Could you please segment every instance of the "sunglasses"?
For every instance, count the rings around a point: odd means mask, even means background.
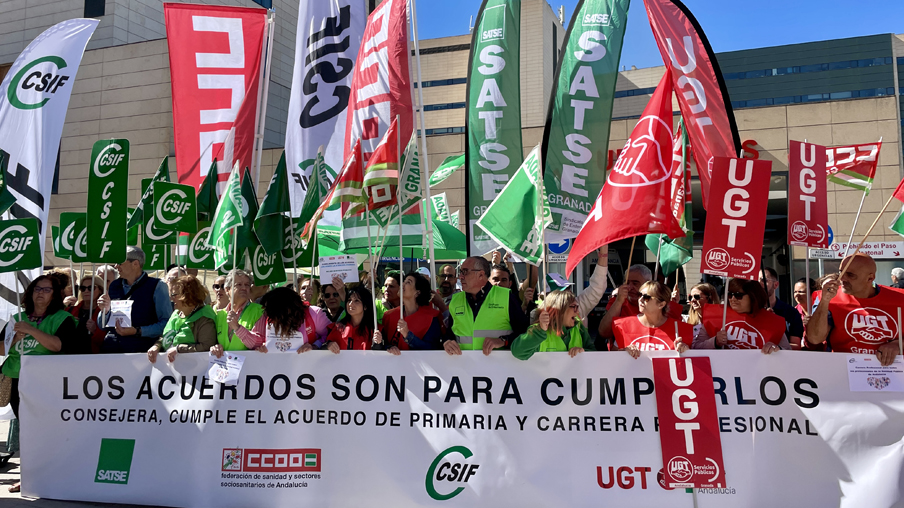
[[[324,298],[337,298],[339,297],[339,293],[338,292],[334,293],[325,293],[327,292],[323,293]]]
[[[222,284],[213,284],[212,287],[215,290],[219,290],[224,288],[224,285]]]
[[[689,298],[693,300],[702,300],[706,298],[704,295],[698,294],[694,294],[689,296]]]
[[[651,295],[645,294],[642,293],[639,298],[641,298],[639,299],[645,303],[648,302],[654,298],[656,298],[656,297]]]
[[[86,292],[90,290],[91,288],[91,286],[84,286],[80,285],[76,287],[78,288],[78,290],[82,292]]]
[[[747,293],[741,292],[728,292],[729,299],[731,299],[742,300],[746,295],[747,297]]]

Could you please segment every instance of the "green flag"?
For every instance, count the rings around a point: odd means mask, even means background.
[[[60,228],[59,226],[51,226],[52,240],[54,252],[54,256],[58,258],[64,259],[68,259],[68,257],[64,255],[61,247]]]
[[[211,230],[210,222],[204,221],[198,221],[198,233],[180,235],[178,239],[177,250],[177,263],[188,268],[211,270],[215,268],[214,257],[214,248],[207,244],[207,239]]]
[[[145,251],[146,257],[145,270],[165,270],[171,263],[170,246],[165,244],[153,244]]]
[[[128,221],[127,228],[131,228],[140,225],[145,225],[146,221],[144,214],[144,210],[149,209],[152,205],[152,188],[149,186],[145,187],[142,179],[142,195],[140,200],[134,211],[130,216]],[[164,157],[152,179],[154,181],[163,181],[168,182],[170,181],[168,165],[168,157]]]
[[[67,259],[71,259],[73,255],[74,244],[76,239],[76,221],[82,214],[75,212],[62,212],[60,215],[60,257]]]
[[[154,218],[156,227],[161,230],[193,233],[197,231],[196,195],[192,186],[166,182],[153,182],[152,187]]]
[[[10,192],[7,185],[7,171],[9,156],[9,154],[2,150],[0,150],[0,214],[4,213],[15,203],[15,199]]]
[[[430,187],[435,186],[442,182],[452,175],[456,171],[464,167],[465,159],[465,154],[456,155],[448,157],[435,169],[430,177],[429,182]]]
[[[412,137],[403,153],[402,160],[402,170],[399,177],[401,188],[400,192],[402,201],[402,207],[392,206],[385,208],[384,213],[388,212],[387,222],[397,222],[399,212],[406,213],[419,204],[423,200],[425,192],[424,191],[422,175],[419,162],[416,133],[415,131]],[[371,213],[377,213],[381,208],[371,210]]]
[[[258,201],[252,181],[251,172],[246,168],[242,181],[241,192],[241,202],[242,224],[236,227],[236,231],[238,242],[238,247],[239,259],[243,259],[243,253],[247,251],[249,256],[260,243],[257,236],[254,231],[253,222],[258,213],[259,209]]]
[[[0,221],[0,265],[0,272],[7,272],[39,268],[43,266],[43,254],[40,247],[38,222],[36,218],[21,219]]]
[[[331,176],[324,161],[323,146],[320,146],[318,150],[312,171],[304,201],[298,222],[303,225],[310,221],[313,217],[330,190],[331,184]]]
[[[457,228],[460,222],[460,211],[456,211],[451,214],[450,219],[450,224],[453,226]]]
[[[243,225],[241,185],[239,178],[239,162],[237,161],[230,174],[222,199],[218,203],[214,216],[213,225],[207,240],[207,244],[218,249],[217,256],[225,256],[231,252],[223,252],[224,249],[229,247],[230,238],[223,238],[231,228]]]
[[[254,285],[259,286],[286,282],[287,277],[280,251],[272,254],[268,254],[260,243],[250,253],[251,270],[254,280]]]
[[[126,245],[136,246],[138,245],[140,230],[140,226],[135,226],[127,229]],[[128,214],[131,215],[135,209],[131,207],[128,207]]]
[[[73,225],[73,230],[74,240],[72,243],[72,255],[71,260],[78,263],[89,262],[87,251],[87,232],[86,213],[79,213]]]
[[[217,189],[217,160],[214,159],[197,193],[196,201],[198,220],[203,220],[210,221],[213,217],[218,202]]]
[[[894,232],[904,237],[904,206],[895,218],[890,228]]]
[[[87,254],[91,262],[106,263],[118,263],[125,260],[127,241],[126,227],[128,210],[127,199],[129,180],[129,159],[130,145],[128,139],[108,139],[95,142],[92,149],[87,198]]]
[[[160,230],[156,225],[157,222],[154,216],[153,189],[153,183],[157,181],[151,178],[141,179],[141,184],[143,192],[150,196],[150,200],[146,204],[147,213],[141,212],[143,217],[142,234],[142,245],[151,245],[156,244],[171,245],[176,243],[178,235],[173,231]]]
[[[555,197],[551,210],[553,222],[548,229],[552,238],[576,238],[602,188],[606,177],[605,171],[614,96],[630,0],[582,0],[572,16],[561,55],[561,61],[555,78],[546,126],[542,156],[545,165],[544,185],[547,195]]]
[[[521,0],[485,0],[477,18],[470,45],[470,65],[467,84],[466,159],[465,167],[467,171],[465,191],[467,195],[466,230],[470,242],[468,252],[473,255],[491,251],[497,245],[484,230],[475,224],[517,170],[523,159],[520,82],[520,34]]]
[[[433,212],[433,216],[435,219],[447,222],[451,224],[451,217],[449,211],[447,200],[446,193],[437,194],[431,195],[432,208]]]
[[[510,180],[480,218],[477,223],[492,239],[520,258],[533,265],[537,265],[542,259],[543,252],[542,243],[542,231],[551,221],[548,203],[543,198],[541,215],[541,203],[542,176],[540,170],[540,145],[536,145]]]
[[[267,254],[278,254],[286,247],[284,231],[286,224],[290,221],[291,207],[289,192],[289,183],[286,164],[286,157],[283,151],[261,204],[253,223],[253,228],[262,247]]]

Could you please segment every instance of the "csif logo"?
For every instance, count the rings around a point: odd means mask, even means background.
[[[35,238],[24,225],[16,223],[0,232],[0,267],[7,267],[18,262],[24,257]]]
[[[210,226],[200,229],[192,240],[189,246],[188,251],[189,260],[193,263],[202,263],[206,261],[213,251],[213,247],[207,244],[207,239],[210,233],[211,227]]]
[[[453,446],[443,451],[434,459],[427,471],[425,482],[425,487],[428,494],[434,500],[442,501],[454,498],[464,490],[465,485],[460,485],[447,494],[440,493],[436,487],[438,482],[446,482],[456,484],[467,483],[476,473],[480,465],[466,462],[465,461],[474,455],[469,449],[463,446]],[[447,456],[455,454],[462,456],[454,458],[458,461],[444,460]]]
[[[94,174],[99,178],[105,178],[110,176],[125,157],[126,153],[117,153],[122,151],[122,146],[116,143],[112,143],[103,148],[99,154],[93,165]],[[107,171],[102,171],[102,167],[109,168]]]
[[[97,468],[94,483],[128,484],[134,449],[135,439],[119,439],[103,438],[101,441]]]
[[[261,280],[266,280],[273,272],[273,266],[276,262],[276,257],[279,253],[268,255],[261,245],[258,245],[254,251],[252,268],[256,277]]]
[[[22,67],[11,80],[7,92],[7,97],[11,105],[18,109],[27,110],[38,109],[42,107],[51,99],[43,94],[54,94],[69,80],[70,76],[62,74],[61,70],[67,67],[65,60],[60,57],[51,55],[39,58],[30,62]]]
[[[191,202],[187,201],[188,195],[183,191],[179,189],[172,189],[164,193],[158,202],[157,207],[156,214],[160,222],[168,226],[174,225],[183,219],[183,215],[191,208]]]

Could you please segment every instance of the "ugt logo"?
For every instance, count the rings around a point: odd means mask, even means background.
[[[135,439],[116,439],[102,438],[101,443],[96,474],[94,483],[128,484],[135,442]]]
[[[463,446],[453,446],[440,453],[434,460],[428,469],[425,481],[425,487],[428,494],[432,499],[442,501],[454,498],[464,490],[464,485],[460,485],[448,494],[441,494],[436,488],[436,482],[467,483],[477,472],[479,464],[468,463],[461,459],[457,462],[445,460],[448,455],[457,454],[462,456],[465,460],[471,458],[473,454],[469,449]]]

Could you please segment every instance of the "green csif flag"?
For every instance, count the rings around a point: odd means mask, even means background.
[[[211,230],[211,224],[207,221],[198,221],[198,231],[192,234],[180,235],[178,239],[177,250],[177,263],[192,269],[200,269],[213,270],[215,267],[213,254],[215,249],[206,243]]]
[[[540,169],[540,145],[536,145],[515,174],[477,222],[480,227],[490,235],[492,239],[523,260],[533,265],[538,265],[543,255],[543,243],[542,232],[551,221],[549,206],[542,191],[542,175]]]
[[[217,206],[214,216],[213,225],[207,240],[207,244],[217,249],[216,256],[224,261],[231,252],[231,235],[226,235],[232,228],[243,225],[241,185],[239,174],[239,162],[237,161],[231,172],[222,197]]]
[[[10,192],[7,185],[7,171],[9,156],[5,151],[0,150],[0,214],[5,212],[15,203],[15,199]]]
[[[142,193],[141,198],[133,213],[129,216],[127,228],[131,228],[140,225],[145,226],[147,222],[144,211],[149,209],[152,205],[152,187],[143,185],[145,180],[142,180]],[[168,165],[168,157],[164,157],[152,179],[154,181],[170,181]]]
[[[468,252],[473,255],[489,252],[497,245],[484,230],[475,224],[516,171],[523,159],[520,82],[520,34],[521,0],[485,0],[478,14],[470,46],[470,64],[467,87],[466,158],[465,166],[467,170],[465,187],[467,207],[466,231],[470,241]]]
[[[196,195],[193,186],[167,182],[152,182],[153,205],[155,224],[157,228],[163,230],[190,233],[195,233],[197,229]]]
[[[39,240],[40,236],[37,218],[20,219],[0,221],[0,236],[3,240],[0,244],[0,272],[7,272],[39,268],[43,266],[43,257]]]
[[[465,154],[456,155],[448,157],[435,169],[430,177],[429,182],[430,187],[435,186],[449,178],[455,171],[464,167],[465,161]]]
[[[61,243],[61,235],[59,226],[51,226],[52,240],[53,248],[54,252],[54,256],[61,259],[68,259],[68,256],[65,256],[62,250]]]
[[[71,260],[73,256],[74,245],[76,238],[76,221],[83,214],[75,212],[62,212],[60,215],[60,257]]]
[[[217,186],[218,182],[217,177],[217,160],[214,159],[196,195],[196,203],[198,220],[210,221],[213,217],[218,203]]]
[[[290,220],[291,212],[291,205],[289,191],[289,181],[287,172],[285,151],[283,151],[261,204],[253,223],[253,229],[262,247],[267,254],[278,254],[287,246],[284,233],[286,225]]]
[[[139,212],[137,208],[134,215],[140,213],[143,221],[142,230],[142,245],[171,245],[177,242],[177,235],[175,231],[171,231],[161,230],[156,226],[157,222],[154,216],[153,189],[153,184],[159,180],[148,178],[141,180],[143,195],[148,195],[149,199],[145,204],[144,197],[138,207],[141,208],[144,203],[144,210]]]
[[[89,262],[87,252],[87,232],[86,213],[77,213],[77,217],[73,225],[73,231],[74,239],[72,243],[72,254],[71,261],[80,263]]]
[[[257,244],[253,250],[249,250],[251,269],[254,281],[254,285],[259,286],[282,283],[287,282],[287,275],[285,270],[281,252],[276,252],[272,254],[268,254],[261,244]]]
[[[102,263],[117,263],[122,262],[126,259],[128,206],[127,199],[129,180],[129,159],[130,145],[128,139],[108,139],[95,142],[92,149],[87,198],[87,254],[91,262]]]
[[[247,167],[242,178],[241,193],[241,202],[242,224],[236,227],[236,233],[238,240],[238,252],[240,260],[244,259],[245,252],[252,253],[256,247],[260,243],[253,229],[253,222],[258,213],[259,209],[256,193],[252,181],[251,173]]]
[[[581,0],[571,18],[554,83],[544,134],[542,156],[545,165],[544,187],[550,200],[553,222],[549,228],[549,239],[575,238],[580,230],[605,182],[610,127],[615,89],[630,0]]]
[[[147,250],[145,250],[146,260],[144,268],[146,270],[164,270],[171,264],[170,246],[165,244],[154,244],[148,246]]]

